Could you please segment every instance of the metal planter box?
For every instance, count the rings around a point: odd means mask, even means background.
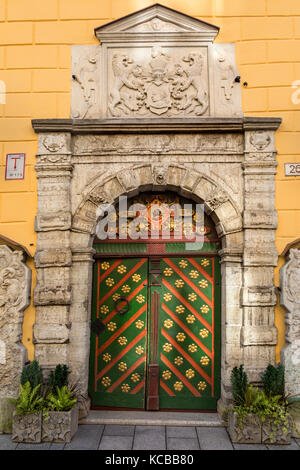
[[[12,439],[14,442],[33,443],[41,443],[42,418],[42,412],[37,413],[27,414],[22,415],[14,414],[13,416],[12,435]]]
[[[69,412],[50,411],[44,416],[42,424],[42,442],[55,442],[59,443],[63,442],[66,443],[70,442],[72,438],[77,431],[78,427],[78,406],[74,406]]]

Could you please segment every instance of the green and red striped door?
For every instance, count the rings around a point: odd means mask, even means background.
[[[162,259],[154,264],[146,258],[100,259],[95,264],[92,325],[103,324],[103,330],[97,333],[97,328],[92,328],[90,363],[90,384],[89,388],[93,406],[124,407],[146,409],[215,409],[220,390],[220,318],[219,263],[216,257],[176,257]]]

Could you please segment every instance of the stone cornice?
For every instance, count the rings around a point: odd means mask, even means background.
[[[175,133],[208,132],[239,132],[261,130],[277,130],[281,123],[282,118],[258,117],[246,117],[242,118],[189,118],[177,119],[173,118],[151,119],[81,119],[42,119],[32,120],[32,126],[36,133],[67,132],[74,134],[116,134],[145,133],[149,134],[154,133]]]

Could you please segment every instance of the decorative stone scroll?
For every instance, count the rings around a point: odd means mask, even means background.
[[[23,261],[23,252],[19,251],[12,251],[7,245],[1,245],[0,248],[0,381],[1,385],[0,392],[0,432],[11,432],[12,414],[12,408],[8,398],[14,397],[18,394],[19,380],[21,372],[27,357],[26,349],[22,343],[22,331],[23,315],[24,309],[30,304],[31,271]]]
[[[281,352],[281,356],[285,369],[285,390],[287,394],[300,397],[300,249],[291,249],[289,253],[289,261],[280,269],[281,293],[281,305],[287,310],[286,317],[286,340],[288,344]]]

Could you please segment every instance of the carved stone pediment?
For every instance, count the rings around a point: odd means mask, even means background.
[[[234,44],[212,44],[220,28],[157,4],[145,9],[95,29],[95,33],[102,46],[73,46],[72,51],[72,104],[71,117],[76,119],[95,118],[186,118],[214,116],[241,116],[241,92],[235,60]]]

